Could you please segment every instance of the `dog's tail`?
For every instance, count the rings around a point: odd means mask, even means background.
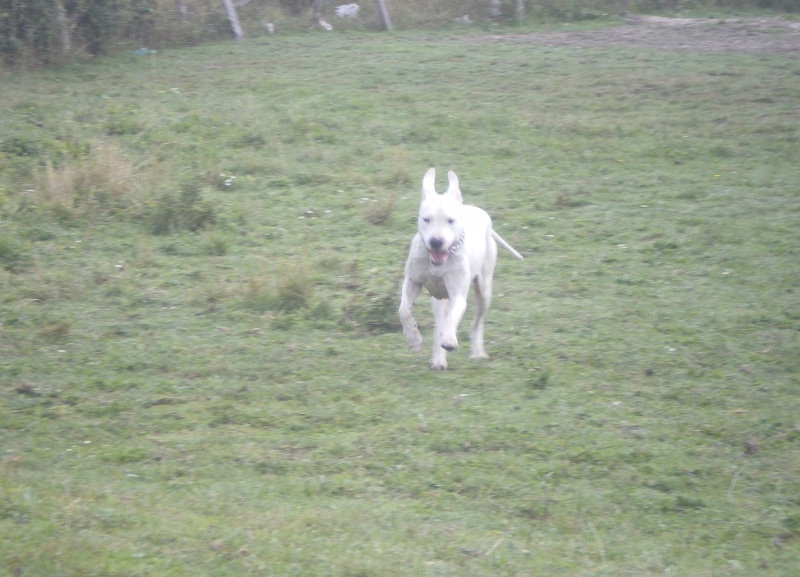
[[[518,252],[503,239],[496,231],[492,230],[492,235],[496,242],[502,246],[513,255],[517,259],[523,260],[523,256]]]

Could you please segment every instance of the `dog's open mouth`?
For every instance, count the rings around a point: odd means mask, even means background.
[[[429,254],[430,261],[433,266],[440,266],[446,262],[448,258],[449,254],[449,250],[436,250],[430,249]]]

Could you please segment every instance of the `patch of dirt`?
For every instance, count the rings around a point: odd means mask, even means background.
[[[481,41],[498,41],[536,44],[546,46],[605,47],[621,47],[708,52],[779,53],[800,53],[800,22],[792,22],[774,18],[743,18],[730,20],[671,18],[651,16],[628,16],[624,25],[596,30],[494,35],[480,37]]]

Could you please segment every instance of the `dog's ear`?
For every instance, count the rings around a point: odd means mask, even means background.
[[[459,180],[457,176],[453,171],[448,171],[448,188],[446,194],[454,197],[459,203],[463,203],[463,200],[459,185]]]
[[[436,195],[435,184],[435,168],[431,167],[427,171],[424,176],[422,182],[422,196],[423,200],[430,196]]]

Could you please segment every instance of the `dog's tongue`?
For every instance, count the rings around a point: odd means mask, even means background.
[[[439,266],[443,264],[447,260],[448,256],[448,251],[439,251],[429,250],[429,256],[431,264],[435,266]]]

